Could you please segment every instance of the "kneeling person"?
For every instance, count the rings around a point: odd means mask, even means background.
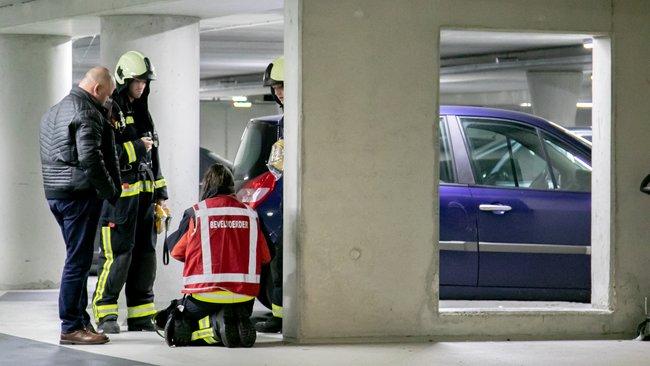
[[[187,295],[176,303],[181,304],[183,324],[190,326],[186,337],[178,336],[170,342],[170,334],[165,334],[171,346],[212,344],[230,347],[252,347],[256,338],[256,332],[250,321],[254,300],[259,292],[261,265],[270,262],[270,254],[259,224],[256,212],[239,201],[234,194],[234,181],[231,173],[223,165],[215,164],[209,168],[204,177],[200,202],[185,211],[178,230],[170,235],[166,242],[174,259],[184,262],[183,277],[184,288],[182,292]],[[173,326],[167,325],[166,333],[174,332]],[[159,313],[156,317],[158,321],[166,316]]]

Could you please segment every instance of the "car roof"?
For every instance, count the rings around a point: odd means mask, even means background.
[[[440,107],[440,115],[456,115],[510,119],[526,122],[541,128],[556,127],[560,127],[551,122],[530,114],[509,110],[485,107],[463,106],[450,106],[444,105]],[[252,119],[255,121],[276,124],[282,119],[283,114],[276,115],[264,116]]]
[[[510,119],[525,122],[544,129],[552,128],[564,129],[554,123],[544,119],[527,113],[509,110],[484,107],[462,106],[440,106],[440,115],[454,115],[469,116],[484,117],[506,119]]]
[[[541,129],[558,135],[564,139],[570,140],[575,144],[579,144],[583,149],[589,153],[591,152],[591,146],[588,142],[576,137],[565,128],[547,120],[527,113],[509,110],[485,107],[441,105],[440,108],[440,116],[453,115],[483,117],[499,119],[506,119],[524,122]],[[278,124],[284,115],[279,115],[265,116],[253,119],[251,121],[268,123],[273,124]]]
[[[280,115],[276,115],[264,116],[251,119],[251,121],[258,122],[264,122],[272,124],[279,124],[280,120],[283,118],[283,114],[278,114]]]

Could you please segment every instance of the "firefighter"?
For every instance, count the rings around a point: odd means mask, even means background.
[[[255,324],[255,329],[260,332],[267,333],[274,333],[281,332],[282,328],[282,284],[283,279],[282,272],[283,261],[282,234],[274,244],[274,255],[270,265],[270,270],[272,285],[269,292],[272,305],[272,317],[267,320],[259,322]],[[280,107],[283,108],[284,98],[284,57],[280,56],[269,64],[265,71],[263,79],[263,85],[269,87],[274,98]],[[279,124],[278,135],[278,141],[273,145],[268,164],[268,168],[275,175],[277,179],[280,179],[283,171],[283,161],[284,147],[283,134],[284,118],[282,117]],[[282,202],[279,207],[282,208]]]
[[[172,257],[184,263],[183,276],[184,287],[182,291],[186,296],[182,299],[173,301],[171,307],[156,315],[156,324],[165,330],[165,337],[169,346],[200,345],[223,345],[227,347],[251,347],[256,339],[256,332],[250,320],[255,298],[259,292],[261,267],[270,261],[270,254],[255,211],[238,200],[234,194],[234,179],[229,170],[221,164],[214,164],[207,171],[202,183],[201,201],[185,211],[178,230],[170,235],[166,241],[167,246],[171,248]],[[181,320],[169,321],[169,315],[178,304],[182,304]]]
[[[152,118],[148,110],[148,98],[151,80],[155,79],[155,70],[149,59],[138,51],[128,51],[120,57],[115,72],[117,87],[113,95],[115,109],[112,116],[119,116],[113,121],[122,180],[122,193],[116,204],[104,201],[100,221],[101,239],[98,280],[92,302],[94,315],[100,331],[104,333],[120,333],[120,328],[117,322],[118,312],[118,296],[124,285],[128,310],[127,323],[128,331],[154,331],[152,317],[155,313],[153,287],[156,269],[154,214],[154,205],[159,205],[166,210],[165,200],[168,199],[165,180],[161,174],[158,150],[158,141]]]

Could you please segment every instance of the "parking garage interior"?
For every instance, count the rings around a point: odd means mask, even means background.
[[[0,334],[0,347],[12,363],[55,364],[74,361],[83,364],[155,364],[206,363],[220,358],[230,364],[495,364],[639,364],[648,356],[643,342],[634,342],[636,327],[646,316],[644,308],[649,291],[647,236],[649,198],[639,192],[639,183],[648,173],[648,52],[650,5],[644,0],[582,1],[569,2],[448,0],[323,2],[314,0],[204,2],[195,0],[169,1],[6,1],[0,1],[0,79],[5,87],[0,94],[0,127],[4,133],[2,166],[7,173],[0,194],[12,214],[0,226]],[[112,337],[108,346],[58,346],[56,298],[64,256],[63,241],[43,197],[36,135],[41,114],[63,97],[88,68],[100,64],[112,65],[123,51],[138,48],[155,61],[159,75],[151,99],[151,109],[164,144],[162,159],[169,179],[172,211],[180,213],[197,199],[200,146],[232,162],[249,119],[284,112],[286,146],[284,188],[285,312],[283,334],[258,336],[258,344],[250,350],[168,348],[156,334],[126,334]],[[438,187],[439,144],[435,122],[444,105],[464,105],[505,109],[536,115],[568,129],[585,130],[592,134],[590,301],[581,303],[552,301],[440,300],[440,219]],[[280,111],[260,81],[267,63],[283,53],[286,58],[286,108]],[[179,294],[181,265],[173,263],[157,267],[156,304],[162,307]]]

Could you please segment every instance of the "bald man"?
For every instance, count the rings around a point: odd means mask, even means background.
[[[96,333],[90,322],[90,317],[87,311],[87,295],[86,286],[93,255],[93,244],[103,199],[115,202],[121,193],[119,166],[114,145],[113,130],[108,120],[110,97],[115,88],[115,82],[107,68],[95,67],[88,71],[78,86],[74,86],[69,94],[43,116],[40,128],[40,150],[44,188],[49,207],[61,229],[66,247],[67,254],[62,274],[59,299],[59,316],[61,320],[60,344],[102,344],[110,341],[105,335]]]

